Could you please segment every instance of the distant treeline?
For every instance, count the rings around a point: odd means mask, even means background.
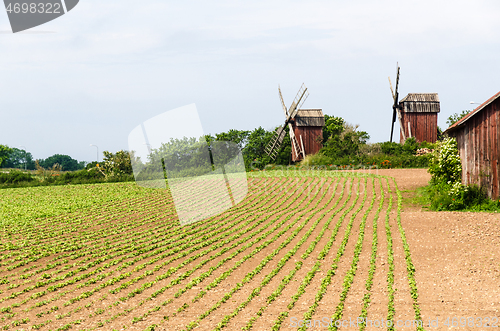
[[[34,161],[36,170],[26,172],[22,170],[12,169],[7,172],[0,172],[0,188],[28,187],[33,186],[61,185],[72,184],[88,184],[110,182],[133,181],[131,162],[132,155],[126,151],[120,151],[116,153],[112,153],[105,151],[103,153],[103,161],[99,163],[93,162],[85,165],[84,168],[72,171],[64,171],[64,166],[71,163],[64,163],[69,159],[66,157],[61,158],[57,156],[43,160],[46,168],[38,164],[39,160]],[[0,145],[0,153],[5,150],[4,146]],[[79,168],[84,164],[80,163]]]
[[[34,160],[31,153],[21,149],[15,148],[8,148],[11,150],[4,153],[4,157],[3,162],[0,162],[0,168],[13,168],[31,170],[36,170],[36,161],[42,167],[47,169],[53,167],[56,163],[61,167],[63,171],[74,171],[84,169],[86,165],[86,161],[78,161],[67,155],[57,154],[51,156],[45,159],[40,159]]]

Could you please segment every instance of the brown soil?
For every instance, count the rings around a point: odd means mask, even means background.
[[[487,322],[491,326],[500,326],[500,215],[496,213],[448,212],[431,212],[406,204],[401,218],[411,252],[412,260],[415,266],[420,308],[425,325],[430,330],[449,330],[455,317],[459,330],[481,330]],[[430,176],[425,169],[393,169],[389,170],[378,170],[378,174],[395,178],[404,197],[411,197],[414,190],[427,184]],[[460,318],[475,318],[476,327],[469,326]],[[428,326],[429,320],[433,321],[430,328]],[[449,317],[449,326],[445,324]],[[478,325],[482,322],[483,326]]]
[[[278,247],[304,220],[309,219],[307,226],[300,230],[287,246],[283,247],[263,269],[200,322],[198,330],[212,330],[241,304],[300,240],[314,222],[318,221],[317,226],[284,266],[255,297],[228,322],[225,330],[239,330],[256,317],[252,330],[271,330],[280,313],[289,312],[281,325],[282,330],[294,330],[291,319],[301,320],[315,300],[322,282],[335,259],[351,217],[360,208],[356,216],[343,253],[337,262],[337,268],[322,299],[312,315],[315,320],[332,317],[340,301],[340,294],[352,263],[361,222],[373,195],[377,194],[372,210],[367,216],[364,239],[355,275],[345,301],[342,320],[355,320],[360,315],[364,296],[370,294],[367,318],[373,321],[386,320],[388,313],[389,231],[391,235],[394,260],[394,320],[406,321],[415,319],[414,303],[411,295],[403,240],[398,229],[396,188],[392,180],[376,181],[375,191],[368,185],[366,202],[361,206],[362,196],[347,214],[325,259],[320,260],[321,266],[293,308],[288,310],[287,306],[308,272],[312,270],[318,255],[328,241],[341,215],[354,202],[355,194],[347,201],[347,185],[339,205],[330,211],[339,196],[340,186],[333,192],[333,182],[341,183],[342,179],[321,180],[302,179],[313,184],[312,189],[300,190],[298,199],[287,211],[278,208],[294,198],[293,190],[302,183],[294,179],[252,179],[249,194],[251,198],[263,196],[269,201],[251,205],[246,216],[238,216],[236,223],[245,221],[254,215],[263,220],[262,209],[278,201],[276,212],[281,212],[278,222],[288,217],[284,225],[297,223],[276,241],[270,244],[240,265],[233,273],[194,304],[191,300],[212,281],[230,269],[239,260],[277,233],[278,229],[215,270],[204,280],[188,289],[178,298],[174,294],[245,244],[234,247],[174,284],[155,299],[145,300],[150,295],[202,261],[232,244],[231,242],[188,264],[164,280],[159,281],[132,298],[121,301],[120,298],[197,253],[192,253],[173,262],[116,294],[109,293],[109,289],[116,288],[160,264],[160,260],[143,269],[134,271],[137,265],[147,262],[148,258],[120,271],[115,266],[101,272],[115,272],[88,286],[77,287],[88,279],[73,284],[39,298],[30,298],[32,294],[46,287],[20,294],[17,298],[0,301],[0,308],[12,307],[0,313],[0,327],[10,330],[27,329],[53,330],[68,325],[77,330],[100,326],[97,322],[102,321],[104,330],[142,330],[153,324],[159,325],[154,330],[180,330],[223,298],[225,294],[242,282],[245,276]],[[418,304],[426,330],[445,330],[456,328],[463,330],[482,329],[486,325],[500,327],[500,215],[493,213],[438,212],[425,211],[419,206],[409,203],[417,188],[426,185],[430,177],[425,169],[388,169],[369,171],[374,174],[394,177],[404,199],[401,221],[410,250],[418,291]],[[35,283],[40,275],[30,277],[31,282],[26,284],[18,277],[23,269],[33,264],[8,272],[3,266],[0,270],[0,281],[5,277],[12,284],[20,284],[14,289],[0,282],[0,299],[20,291]],[[377,223],[378,247],[372,288],[368,293],[365,284],[369,274],[374,215],[381,198],[381,189],[386,194]],[[64,307],[69,298],[98,286],[119,274],[129,271],[132,275],[79,302]],[[267,303],[267,299],[294,268],[297,261],[303,261],[302,265],[274,302]],[[334,210],[340,210],[333,218],[311,254],[305,258],[300,257],[317,236]],[[43,267],[56,255],[36,261],[33,271]],[[71,264],[84,258],[58,266],[55,270],[67,265],[65,272],[78,269]],[[115,243],[133,235],[132,231],[117,236]],[[416,326],[409,326],[397,325],[396,329],[415,330]],[[114,220],[114,225],[129,221],[122,216]],[[24,311],[28,307],[49,299],[46,304]],[[256,231],[269,222],[270,218],[251,231]],[[375,323],[366,330],[380,330]],[[221,215],[221,219],[232,216],[230,211]],[[73,232],[64,234],[68,240],[72,240]],[[325,189],[330,191],[319,201]],[[51,320],[45,327],[39,324]],[[98,265],[85,272],[97,270]],[[58,307],[57,311],[49,311],[54,306]],[[151,229],[160,224],[150,224]],[[20,307],[10,305],[18,302]],[[189,305],[182,310],[182,304]]]

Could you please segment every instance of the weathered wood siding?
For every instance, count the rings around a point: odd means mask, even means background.
[[[411,132],[412,136],[416,138],[417,142],[427,141],[433,143],[437,141],[437,120],[438,112],[401,112],[403,127],[400,131],[400,142],[403,143],[403,136],[401,130],[404,130],[405,136],[409,138],[408,123],[410,123]]]
[[[306,155],[316,154],[320,150],[322,146],[322,142],[321,141],[323,136],[322,127],[318,126],[295,126],[294,131],[298,142],[300,145],[300,136],[302,136],[302,142],[303,142]],[[292,151],[292,158],[295,163],[295,153],[296,152]]]
[[[466,120],[462,126],[458,126],[455,130],[450,132],[449,135],[457,138],[458,147],[462,163],[462,178],[464,184],[476,184],[485,188],[490,198],[499,199],[500,176],[499,171],[500,155],[499,150],[500,146],[500,99],[497,99]]]

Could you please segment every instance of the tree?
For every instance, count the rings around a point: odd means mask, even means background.
[[[209,173],[213,170],[209,149],[215,138],[210,135],[206,135],[199,138],[191,137],[184,137],[181,139],[175,139],[171,138],[170,141],[161,144],[160,148],[153,149],[148,157],[149,159],[145,166],[144,172],[163,176],[163,169],[165,169],[168,178],[185,177],[197,176]]]
[[[240,150],[243,150],[248,141],[249,135],[250,135],[250,131],[237,130],[232,129],[225,133],[216,134],[216,141],[229,141],[234,143],[238,146]]]
[[[89,170],[95,168],[96,168],[97,164],[98,164],[100,163],[96,161],[92,161],[94,162],[87,163],[84,168],[85,170]]]
[[[286,132],[282,143],[275,160],[274,161],[275,164],[280,165],[288,165],[291,163],[292,153],[292,146],[291,139],[289,133],[289,128],[290,127],[286,126],[285,131]],[[274,135],[274,132],[271,132],[271,136]]]
[[[344,130],[344,126],[345,122],[343,118],[339,117],[331,116],[326,114],[324,115],[325,119],[325,125],[323,128],[323,142],[327,142],[328,140],[331,136],[340,135]]]
[[[455,113],[449,116],[446,122],[449,126],[451,126],[467,115],[472,111],[470,110],[464,110],[460,113]]]
[[[9,158],[9,157],[13,150],[7,146],[5,145],[0,145],[0,167],[4,161]]]
[[[74,159],[67,155],[56,154],[52,156],[51,156],[44,160],[38,160],[40,166],[46,169],[52,168],[55,164],[59,164],[64,171],[75,171],[81,169],[78,161]]]
[[[255,129],[250,133],[248,137],[248,141],[243,151],[243,155],[245,164],[247,170],[251,170],[257,168],[261,168],[268,164],[271,160],[265,152],[265,148],[271,139],[274,132],[267,131],[261,127]]]
[[[16,168],[34,170],[35,168],[35,162],[33,159],[32,154],[23,150],[15,148],[12,148],[12,151],[8,158],[2,165],[2,167],[7,168]]]
[[[358,131],[358,125],[353,125],[346,122],[341,118],[325,115],[325,126],[323,132],[324,137],[327,137],[321,152],[325,155],[334,159],[350,156],[357,156],[361,145],[365,145],[369,138],[369,134],[364,131]]]
[[[103,151],[104,158],[101,164],[96,165],[99,170],[103,172],[106,178],[111,177],[119,177],[133,174],[131,159],[135,157],[133,152],[123,151],[125,150],[121,150],[113,154],[108,151]]]

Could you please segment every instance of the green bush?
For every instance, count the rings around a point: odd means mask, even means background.
[[[382,153],[389,155],[404,155],[402,154],[410,155],[414,155],[419,148],[427,148],[434,149],[434,144],[426,142],[418,143],[414,137],[412,137],[405,140],[404,144],[400,144],[395,142],[386,142],[380,143]]]
[[[60,184],[87,184],[100,182],[104,182],[104,175],[96,169],[87,170],[83,169],[78,171],[62,173],[57,176],[50,177],[49,182]]]
[[[434,152],[429,165],[429,172],[432,177],[432,182],[436,184],[440,182],[452,185],[461,180],[462,168],[457,146],[456,138],[447,138],[439,143],[438,146]]]
[[[500,201],[495,201],[488,199],[487,195],[484,189],[476,185],[470,186],[466,186],[459,183],[452,185],[440,182],[425,187],[421,193],[421,199],[424,204],[428,204],[431,210],[440,211],[500,211]]]
[[[17,184],[23,182],[30,182],[34,181],[34,179],[30,174],[26,173],[16,170],[12,170],[8,173],[0,173],[0,183],[3,184]]]
[[[407,139],[406,139],[403,145],[402,144],[403,153],[414,155],[419,148],[419,144],[414,137],[412,137]]]
[[[413,151],[415,147],[408,147],[406,153],[401,144],[385,142],[380,144],[382,152],[371,152],[379,148],[366,148],[363,153],[347,155],[340,157],[334,157],[328,156],[322,153],[307,156],[305,160],[301,162],[301,165],[308,166],[316,166],[321,165],[353,168],[351,167],[361,168],[374,167],[382,169],[399,168],[423,168],[427,167],[431,158],[431,154],[427,154],[419,156],[414,155],[407,151]]]
[[[85,170],[85,169],[73,172],[69,172],[57,174],[48,178],[47,181],[50,184],[58,185],[69,184],[89,184],[107,182],[117,182],[134,181],[134,176],[129,174],[125,174],[117,175],[105,178],[105,177],[101,172],[94,168],[95,169]]]
[[[457,141],[453,138],[447,138],[438,144],[437,148],[432,155],[430,159],[430,165],[428,170],[432,177],[429,185],[423,190],[423,197],[430,205],[430,209],[439,211],[444,210],[450,211],[457,210],[486,211],[500,211],[500,201],[493,201],[488,198],[485,189],[476,185],[468,186],[462,184],[461,181],[462,168],[457,146]]]
[[[401,154],[403,150],[401,144],[394,142],[384,142],[380,144],[380,145],[382,153],[389,155],[397,155]]]
[[[427,148],[432,150],[435,149],[438,143],[432,143],[425,141],[424,141],[419,144],[419,148]]]
[[[96,169],[86,170],[82,170],[71,172],[67,172],[53,173],[43,178],[43,180],[34,176],[15,170],[8,173],[0,173],[0,188],[30,187],[37,186],[64,185],[89,184],[108,182],[117,182],[134,181],[134,175],[124,175],[105,178],[103,174]]]

